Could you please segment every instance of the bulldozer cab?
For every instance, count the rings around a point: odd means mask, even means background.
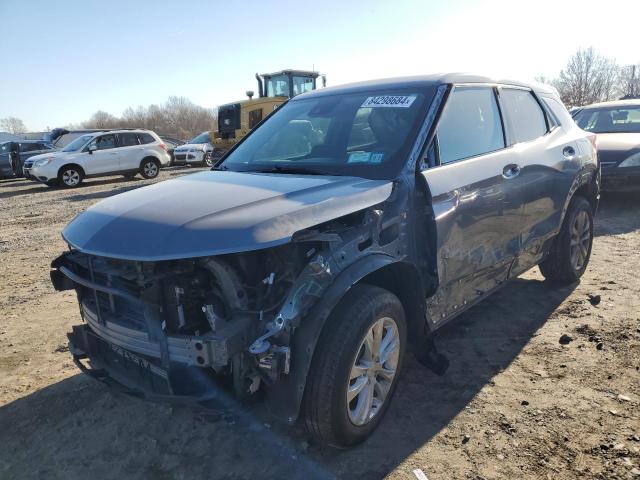
[[[216,150],[223,151],[234,145],[259,123],[289,99],[302,93],[315,90],[318,77],[321,77],[323,87],[326,86],[326,77],[314,71],[294,70],[284,70],[268,74],[255,74],[258,82],[258,98],[253,98],[254,91],[247,91],[248,100],[218,106],[218,126],[211,134],[214,139],[214,146]]]
[[[269,74],[255,75],[258,82],[258,92],[260,97],[281,97],[292,98],[297,95],[316,89],[316,82],[320,74],[314,71],[292,70],[285,70]],[[325,77],[322,75],[323,87],[325,83]]]

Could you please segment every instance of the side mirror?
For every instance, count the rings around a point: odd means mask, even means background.
[[[92,154],[96,149],[97,151],[97,146],[95,145],[90,145],[87,150],[89,154]]]

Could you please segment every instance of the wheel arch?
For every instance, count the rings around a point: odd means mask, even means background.
[[[422,332],[425,324],[424,303],[419,301],[422,283],[417,267],[384,254],[373,254],[362,258],[345,269],[326,290],[318,302],[303,319],[292,335],[291,348],[291,373],[281,379],[267,390],[266,400],[268,408],[277,417],[289,423],[294,423],[298,417],[307,382],[307,377],[321,333],[331,313],[348,291],[357,284],[372,284],[386,289],[397,295],[405,309],[408,331],[408,338],[415,341],[421,339],[415,332]]]

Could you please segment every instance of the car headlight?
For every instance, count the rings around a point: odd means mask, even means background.
[[[52,162],[55,159],[52,157],[44,159],[36,160],[33,164],[34,167],[39,167],[44,166]]]
[[[629,157],[619,164],[618,167],[640,167],[640,152],[635,154],[634,154]]]

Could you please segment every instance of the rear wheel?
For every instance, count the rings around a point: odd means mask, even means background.
[[[576,282],[586,270],[590,257],[593,239],[593,212],[590,204],[584,197],[578,196],[573,198],[566,214],[562,228],[556,239],[549,255],[540,265],[541,272],[545,278],[556,284],[570,284]]]
[[[359,285],[350,290],[332,314],[318,343],[308,378],[305,394],[304,411],[305,426],[310,434],[321,442],[340,447],[354,445],[364,440],[378,426],[388,407],[395,389],[405,347],[406,337],[406,323],[402,305],[396,296],[381,288],[368,285]]]
[[[62,168],[59,173],[58,182],[60,185],[66,188],[74,188],[78,186],[82,183],[84,176],[83,172],[78,166],[70,165]]]
[[[160,167],[159,162],[155,159],[146,159],[142,161],[140,171],[141,175],[146,179],[151,179],[157,177],[159,173]]]

